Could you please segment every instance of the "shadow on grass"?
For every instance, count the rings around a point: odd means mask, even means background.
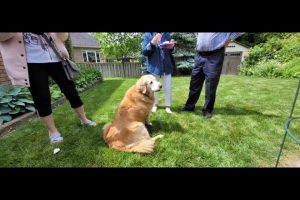
[[[184,132],[185,130],[179,123],[175,122],[168,122],[153,120],[152,122],[151,120],[152,126],[147,126],[147,128],[149,132],[150,135],[152,135],[158,132],[163,132],[169,134],[171,132]]]
[[[200,106],[196,106],[194,110],[195,111],[182,111],[182,108],[185,106],[183,105],[181,106],[172,106],[171,109],[173,112],[185,114],[185,113],[187,114],[191,113],[190,114],[200,115],[201,114],[202,116],[201,108],[202,110],[202,106],[200,109]]]
[[[242,115],[255,115],[265,117],[280,118],[281,116],[270,114],[264,114],[261,112],[254,110],[247,109],[240,107],[230,107],[226,106],[228,107],[215,107],[213,113],[213,115],[219,114],[220,115]],[[179,106],[171,108],[173,111],[184,114],[192,114],[202,116],[202,107],[198,106],[196,106],[195,110],[190,112],[191,111],[181,111],[181,110],[183,106]]]
[[[95,103],[99,104],[99,106],[103,105],[108,99],[109,101],[110,96],[113,95],[116,90],[121,86],[124,81],[125,80],[118,79],[114,79],[116,80],[104,80],[102,84],[100,84],[97,88],[93,88],[95,89],[91,92],[95,94],[96,98],[92,99],[93,100],[89,102],[91,103]]]
[[[97,123],[97,126],[95,127],[90,127],[79,125],[78,128],[79,129],[84,132],[90,132],[89,136],[87,137],[86,138],[86,139],[88,142],[91,148],[92,147],[106,146],[103,137],[103,126],[107,123],[105,122],[100,122],[102,123]]]
[[[254,110],[247,109],[239,107],[219,107],[214,109],[214,114],[227,115],[255,115],[265,117],[269,117],[278,118],[281,116],[270,114],[264,114],[261,112]]]

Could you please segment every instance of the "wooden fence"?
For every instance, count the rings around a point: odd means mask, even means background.
[[[76,63],[81,67],[92,67],[98,69],[99,69],[102,74],[103,77],[138,77],[142,75],[142,63],[119,63],[108,62],[104,63]]]

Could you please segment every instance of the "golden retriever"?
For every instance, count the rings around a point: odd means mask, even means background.
[[[155,140],[159,138],[163,137],[163,135],[159,135],[155,137],[151,138],[145,126],[145,124],[151,125],[150,121],[150,117],[151,109],[154,103],[154,92],[158,92],[162,87],[161,83],[158,82],[153,75],[144,75],[137,81],[135,85],[128,89],[124,97],[116,111],[115,117],[112,123],[104,124],[103,131],[103,137],[106,144],[111,148],[117,150],[129,152],[148,153],[153,152]]]

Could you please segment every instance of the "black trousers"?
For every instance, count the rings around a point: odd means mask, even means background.
[[[205,91],[205,103],[202,109],[202,112],[212,112],[213,110],[216,97],[216,93],[222,69],[224,58],[225,48],[220,49],[213,52],[197,52],[195,59],[195,65],[192,71],[189,90],[189,96],[187,101],[184,107],[189,110],[194,110],[197,102],[201,93],[204,81],[206,86]]]
[[[51,96],[49,86],[49,82],[48,80],[49,76],[57,83],[61,91],[66,97],[70,103],[72,108],[76,108],[82,106],[83,104],[77,91],[75,85],[73,81],[69,81],[66,76],[62,67],[61,62],[55,63],[28,63],[29,80],[30,84],[29,90],[30,90],[34,103],[35,107],[37,110],[40,117],[48,116],[52,113],[51,102]]]

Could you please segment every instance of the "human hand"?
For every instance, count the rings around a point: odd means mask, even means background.
[[[226,48],[231,41],[232,43],[232,40],[230,39],[226,41],[225,40],[224,47]]]
[[[166,48],[168,49],[170,49],[174,48],[175,44],[175,42],[172,38],[170,42],[167,46],[166,44]]]
[[[153,37],[152,41],[151,39],[151,44],[154,45],[158,44],[157,43],[161,41],[162,34],[158,33]]]

